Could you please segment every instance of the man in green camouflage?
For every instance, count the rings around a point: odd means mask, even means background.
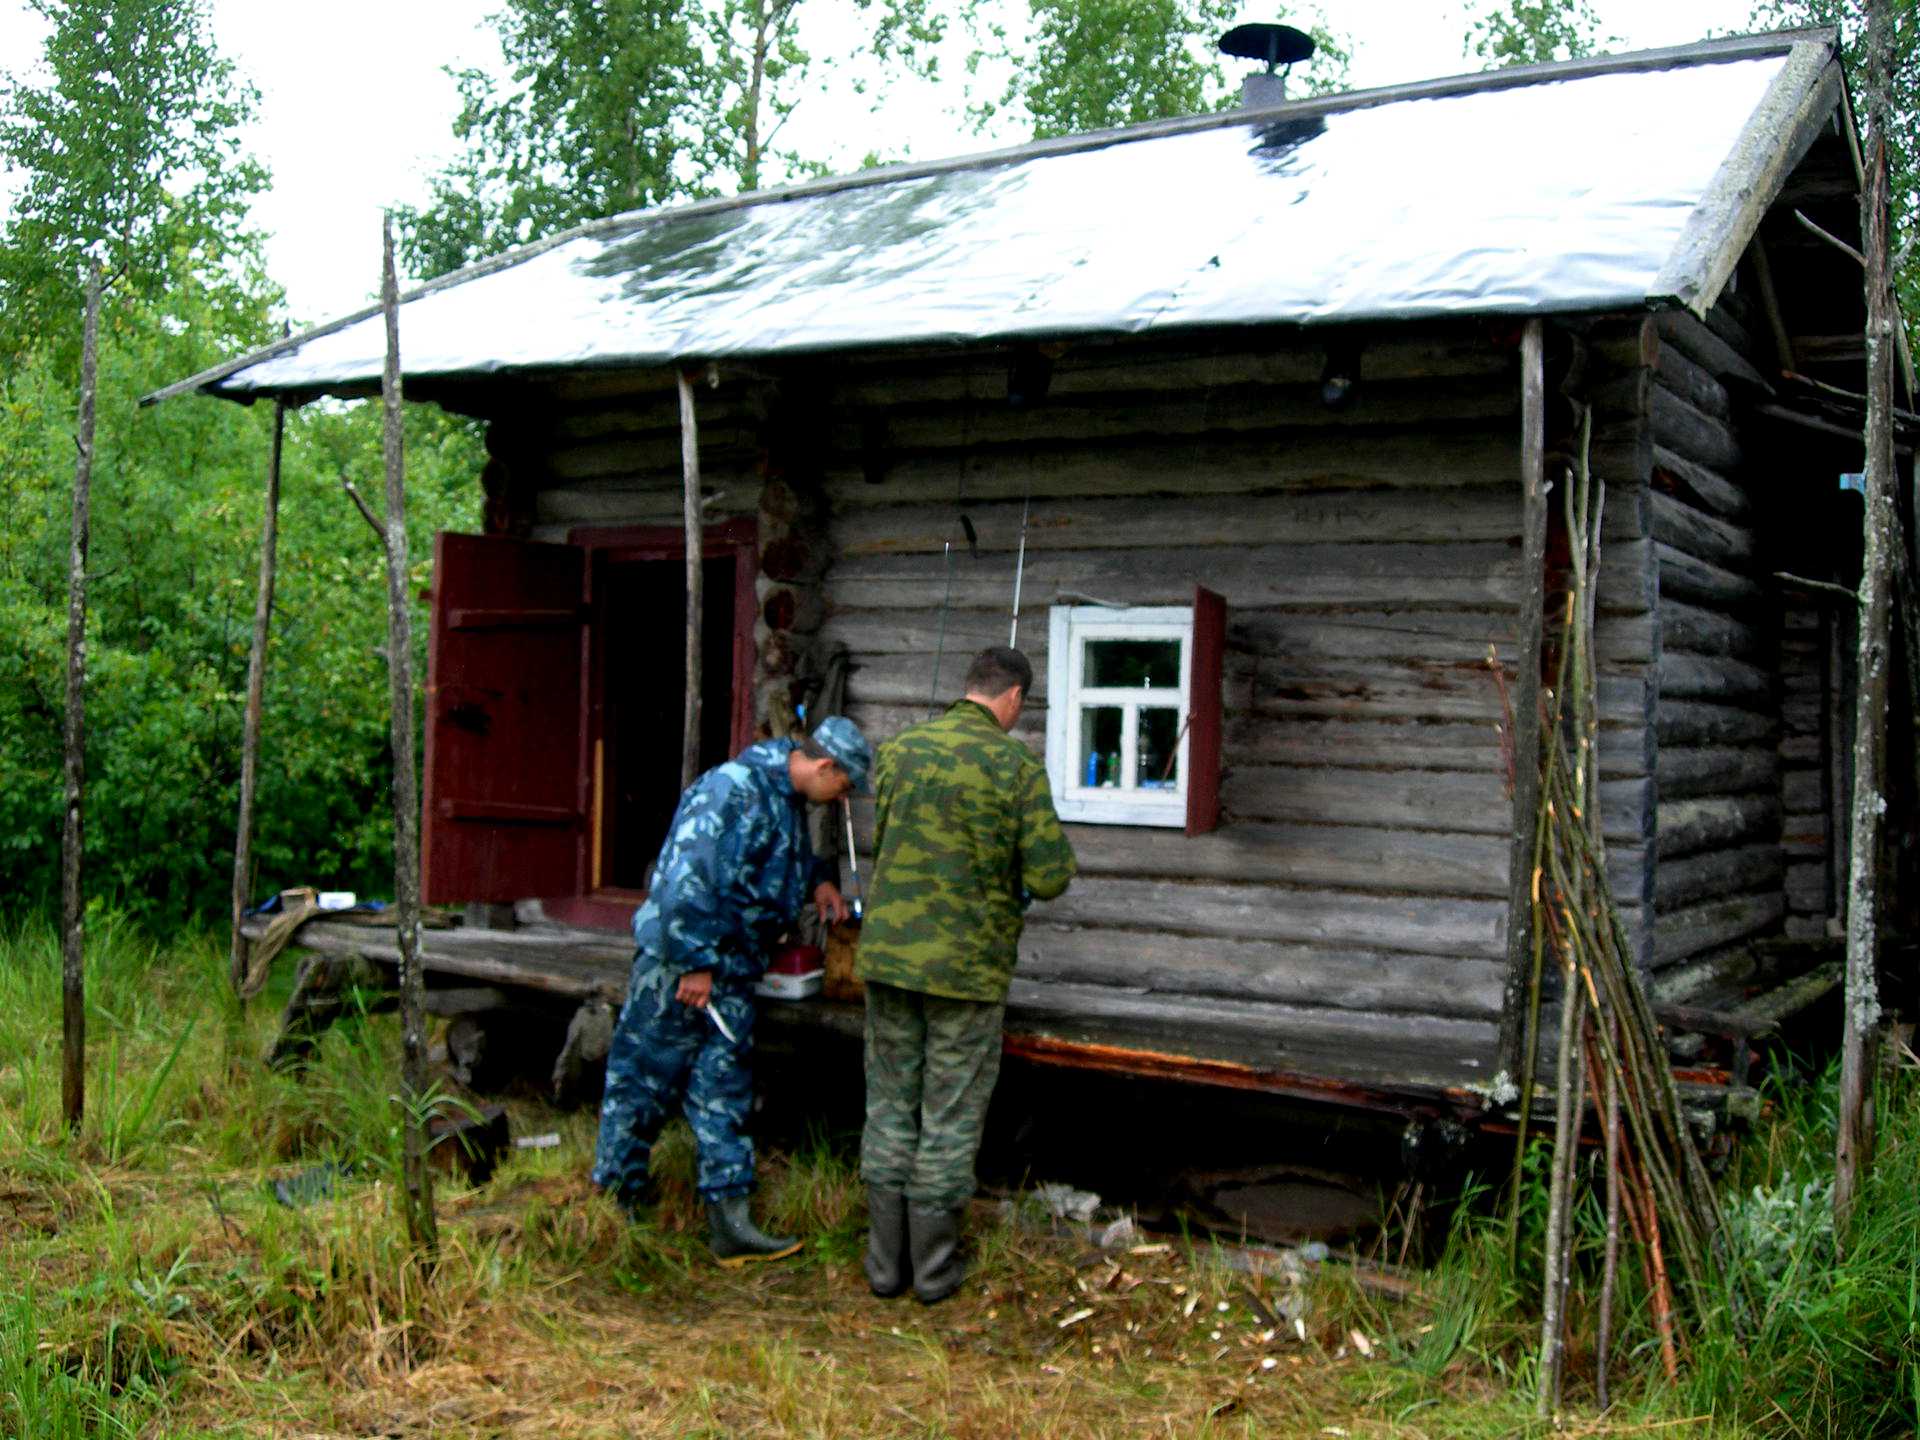
[[[966,696],[937,718],[908,728],[881,747],[876,764],[875,872],[867,903],[857,967],[866,989],[865,1058],[868,1107],[860,1160],[869,1195],[870,1239],[864,1268],[874,1293],[889,1298],[912,1286],[919,1300],[931,1304],[957,1291],[966,1273],[960,1253],[960,1220],[975,1188],[974,1164],[1000,1059],[1005,1005],[1028,899],[1060,896],[1076,872],[1074,856],[1060,826],[1042,761],[1009,735],[1031,686],[1032,667],[1020,651],[998,646],[979,653],[966,673]]]

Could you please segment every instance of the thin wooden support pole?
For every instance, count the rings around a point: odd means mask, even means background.
[[[686,369],[676,371],[680,406],[683,471],[683,502],[686,560],[686,682],[681,780],[682,790],[691,785],[700,771],[704,538],[702,524],[697,422],[692,381]]]
[[[260,563],[243,724],[241,768],[232,889],[230,953],[230,981],[236,993],[245,998],[247,945],[240,928],[252,891],[252,842],[267,649],[276,578],[278,518],[285,419],[285,402],[275,400],[262,527]]]
[[[86,291],[69,562],[69,597],[64,754],[65,799],[62,841],[62,993],[63,1038],[62,1111],[67,1130],[77,1133],[83,1121],[85,1081],[84,895],[83,890],[85,691],[88,550],[90,541],[90,493],[95,434],[98,341],[102,278],[97,260],[90,268]]]
[[[420,890],[409,562],[406,528],[397,288],[390,217],[383,217],[382,301],[387,342],[382,387],[384,416],[383,449],[386,484],[385,545],[388,579],[388,647],[393,765],[396,930],[400,958],[400,994],[403,1035],[403,1193],[410,1240],[430,1261],[438,1246],[431,1177],[426,1158],[427,1050],[423,968],[420,955]]]
[[[1522,413],[1520,478],[1523,521],[1517,666],[1512,708],[1513,797],[1507,959],[1496,1083],[1523,1090],[1522,1063],[1525,1000],[1533,950],[1533,903],[1540,786],[1540,690],[1548,505],[1545,451],[1544,324],[1536,318],[1526,323],[1521,346]]]
[[[1867,376],[1864,550],[1860,597],[1843,1030],[1834,1198],[1835,1246],[1844,1252],[1854,1203],[1875,1149],[1871,1098],[1881,1009],[1878,990],[1880,862],[1886,811],[1886,714],[1890,687],[1893,548],[1900,543],[1892,417],[1896,311],[1892,295],[1889,250],[1889,140],[1895,21],[1890,0],[1871,0],[1866,7],[1864,97],[1867,118],[1864,226]]]

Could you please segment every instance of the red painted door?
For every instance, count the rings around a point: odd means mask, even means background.
[[[426,709],[422,892],[427,903],[498,902],[574,894],[583,826],[580,747],[584,625],[584,552],[575,546],[533,543],[504,537],[442,533],[436,537],[432,624]]]

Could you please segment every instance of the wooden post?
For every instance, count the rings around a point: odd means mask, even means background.
[[[84,1113],[85,1035],[83,848],[87,564],[90,534],[90,487],[94,445],[98,339],[102,278],[98,261],[90,267],[86,292],[69,563],[69,598],[64,756],[65,800],[62,847],[63,1118],[69,1132],[78,1132]]]
[[[1888,0],[1871,0],[1866,9],[1864,106],[1867,124],[1864,236],[1867,368],[1864,547],[1859,619],[1843,1037],[1834,1199],[1836,1245],[1844,1250],[1853,1206],[1864,1174],[1871,1168],[1874,1144],[1871,1099],[1881,1012],[1877,981],[1881,849],[1886,807],[1886,709],[1889,691],[1892,548],[1900,543],[1892,417],[1896,314],[1891,290],[1888,140],[1895,26]]]
[[[388,577],[388,645],[393,763],[396,937],[400,955],[399,975],[403,1034],[403,1193],[410,1241],[431,1259],[438,1245],[431,1180],[426,1157],[427,1052],[423,970],[421,964],[417,778],[415,764],[410,584],[406,527],[397,290],[390,217],[383,217],[382,300],[387,338],[382,383],[384,418],[383,448],[386,482],[385,546]]]
[[[1532,953],[1532,885],[1540,788],[1540,691],[1548,505],[1545,459],[1544,323],[1533,318],[1524,327],[1521,350],[1522,418],[1520,482],[1523,513],[1518,668],[1512,699],[1513,792],[1507,958],[1496,1085],[1502,1079],[1519,1091],[1528,1089],[1523,1071],[1524,1005]]]
[[[685,368],[677,371],[680,408],[683,472],[683,503],[686,557],[686,693],[684,714],[681,788],[690,786],[699,773],[701,716],[703,595],[703,533],[698,450],[698,435],[692,381]]]
[[[277,547],[277,515],[281,479],[285,410],[284,403],[276,399],[263,513],[260,568],[249,662],[248,683],[243,726],[239,804],[236,829],[231,911],[230,980],[236,994],[243,994],[246,977],[247,944],[240,929],[252,888],[252,835],[263,702],[266,653],[274,594]]]

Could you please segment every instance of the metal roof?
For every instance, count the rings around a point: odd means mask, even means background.
[[[399,339],[407,377],[477,377],[519,369],[672,363],[876,347],[1246,324],[1339,322],[1711,303],[1785,171],[1840,101],[1832,32],[1798,32],[1477,76],[1161,124],[613,218],[444,277],[403,298]],[[194,388],[230,396],[361,392],[379,382],[385,339],[376,307],[159,391],[150,400]]]

